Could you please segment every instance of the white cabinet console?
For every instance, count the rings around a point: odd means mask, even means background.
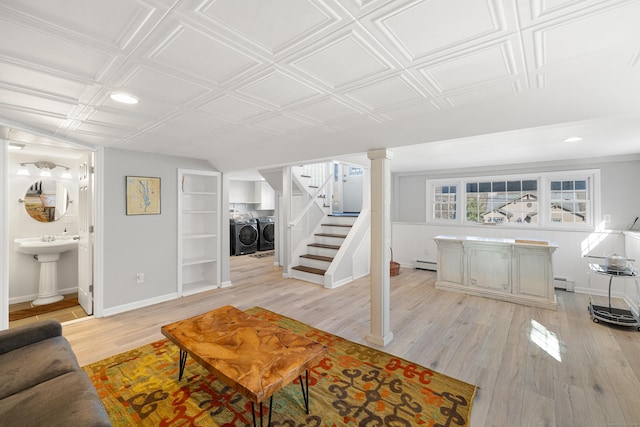
[[[436,288],[446,290],[503,300],[511,302],[555,310],[557,307],[553,283],[553,274],[552,255],[558,246],[544,241],[474,237],[436,236],[434,239],[438,248]]]

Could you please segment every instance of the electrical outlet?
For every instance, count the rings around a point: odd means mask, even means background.
[[[144,273],[137,273],[136,276],[136,282],[139,284],[144,282]]]
[[[604,218],[604,222],[606,223],[610,223],[611,221],[611,216],[610,214],[606,214],[602,217]]]

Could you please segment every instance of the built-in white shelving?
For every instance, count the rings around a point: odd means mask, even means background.
[[[183,295],[188,295],[219,287],[220,283],[220,240],[219,236],[221,227],[219,210],[220,206],[220,174],[216,172],[178,169],[178,294]]]

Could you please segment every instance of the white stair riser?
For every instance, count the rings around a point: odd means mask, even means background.
[[[299,264],[303,266],[321,269],[326,270],[330,265],[330,263],[325,261],[312,259],[301,257],[299,259]]]
[[[348,234],[351,228],[349,227],[332,226],[322,225],[321,229],[323,233],[342,234]]]
[[[291,276],[296,279],[305,281],[322,285],[324,285],[324,276],[300,271],[296,270],[291,270]]]
[[[312,247],[307,247],[307,253],[313,255],[329,256],[332,257],[337,253],[337,250],[331,249]]]
[[[358,217],[335,216],[332,216],[327,218],[327,222],[330,223],[344,224],[353,225]]]
[[[334,245],[340,246],[344,242],[345,238],[341,238],[324,236],[314,236],[314,242],[316,243]]]

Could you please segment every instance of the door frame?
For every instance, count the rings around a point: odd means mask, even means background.
[[[9,261],[8,222],[8,141],[0,137],[0,194],[5,194],[5,197],[0,197],[0,294],[0,313],[3,313],[0,317],[0,330],[8,329],[9,323],[9,286],[8,279],[9,275],[8,268]]]
[[[93,202],[94,214],[94,259],[93,270],[94,292],[94,317],[103,317],[104,295],[103,225],[104,148],[100,147],[79,147],[77,147],[94,153],[94,198]],[[0,190],[6,197],[0,197],[0,330],[9,329],[9,285],[8,281],[9,273],[8,269],[9,265],[8,216],[8,186],[9,182],[8,161],[8,147],[9,143],[6,139],[0,138]]]

